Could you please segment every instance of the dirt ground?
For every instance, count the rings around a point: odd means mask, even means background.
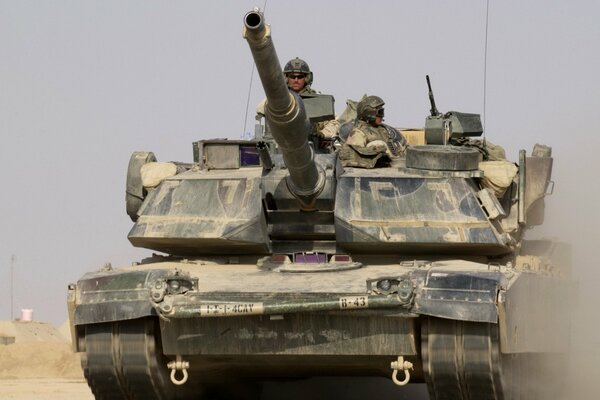
[[[93,400],[94,398],[86,382],[82,379],[44,378],[25,378],[21,379],[0,379],[0,398],[4,400],[10,399],[19,400],[62,400],[66,399],[77,400]]]
[[[79,356],[72,352],[70,345],[65,342],[54,342],[26,341],[5,345],[0,345],[0,379],[29,378],[54,378],[83,380],[83,374],[81,369]]]
[[[60,399],[87,400],[94,398],[87,384],[84,379],[80,364],[79,356],[73,353],[69,344],[58,342],[26,341],[5,345],[0,345],[0,399],[37,400],[56,400]]]

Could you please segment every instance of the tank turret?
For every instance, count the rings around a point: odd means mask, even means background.
[[[274,47],[270,32],[270,28],[264,21],[263,14],[256,9],[246,14],[244,21],[244,37],[248,43],[267,98],[265,113],[271,134],[278,146],[283,156],[283,161],[290,172],[287,184],[290,191],[299,201],[303,210],[314,210],[314,200],[323,189],[325,181],[325,173],[317,164],[314,159],[314,153],[308,141],[311,130],[309,120],[305,111],[304,104],[298,95],[290,91],[286,85],[281,66]]]

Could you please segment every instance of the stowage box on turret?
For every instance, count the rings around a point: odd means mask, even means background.
[[[126,209],[134,224],[128,236],[133,245],[162,252],[125,269],[106,266],[69,286],[68,302],[74,349],[81,354],[86,379],[97,399],[196,399],[215,395],[237,397],[236,388],[249,380],[299,378],[320,375],[389,376],[395,383],[426,382],[431,399],[545,399],[555,386],[534,384],[533,376],[546,378],[559,363],[569,325],[564,322],[569,275],[562,245],[548,240],[525,241],[524,231],[543,222],[543,203],[551,182],[551,148],[537,144],[531,156],[522,151],[516,164],[499,158],[490,159],[484,142],[479,140],[481,122],[478,115],[454,112],[439,114],[434,102],[422,134],[427,144],[408,146],[405,156],[394,157],[389,167],[372,169],[344,167],[334,151],[315,153],[309,139],[314,119],[304,100],[288,90],[264,15],[255,9],[244,16],[244,31],[266,95],[265,115],[271,140],[203,140],[193,144],[193,163],[162,163],[150,152],[134,152],[128,165]]]

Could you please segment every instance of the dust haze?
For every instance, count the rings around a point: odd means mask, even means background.
[[[597,156],[593,147],[572,144],[572,152],[563,152],[563,158],[555,158],[556,167],[554,179],[557,184],[555,194],[547,199],[550,206],[546,209],[547,223],[544,229],[544,234],[557,236],[571,244],[572,250],[574,293],[569,300],[571,313],[564,316],[565,323],[571,323],[570,351],[567,365],[563,367],[564,375],[556,378],[565,381],[565,399],[589,399],[598,397],[597,380],[600,375],[600,314],[600,271],[598,255],[598,227],[600,223],[597,201],[600,195],[600,188],[597,182],[597,167],[593,168]],[[565,297],[565,293],[554,293],[549,295]]]

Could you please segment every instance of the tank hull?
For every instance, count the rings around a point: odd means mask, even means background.
[[[391,376],[390,364],[400,356],[412,363],[410,382],[428,382],[435,393],[449,390],[431,377],[449,374],[443,354],[464,361],[466,370],[487,357],[491,369],[483,374],[503,376],[499,369],[518,358],[564,353],[568,331],[566,302],[560,300],[568,291],[563,278],[555,274],[467,260],[443,259],[428,261],[402,261],[385,258],[366,257],[329,272],[297,272],[288,264],[281,266],[260,262],[253,264],[234,264],[219,260],[168,260],[88,274],[73,288],[70,305],[77,351],[87,351],[88,332],[101,327],[115,341],[122,326],[151,324],[154,352],[161,361],[151,360],[157,370],[150,379],[163,376],[165,391],[175,387],[168,378],[167,363],[180,358],[187,361],[192,393],[217,385],[227,376],[256,379],[297,378],[334,375]],[[160,282],[171,282],[176,276],[182,286],[191,281],[188,291],[174,294],[156,289]],[[462,334],[489,344],[489,349],[462,339],[451,343],[468,343],[464,349],[451,349],[445,341],[449,337],[460,338]],[[384,279],[408,282],[386,292],[376,285]],[[489,391],[502,391],[502,377],[491,383]],[[497,398],[514,398],[507,395],[493,395]]]

